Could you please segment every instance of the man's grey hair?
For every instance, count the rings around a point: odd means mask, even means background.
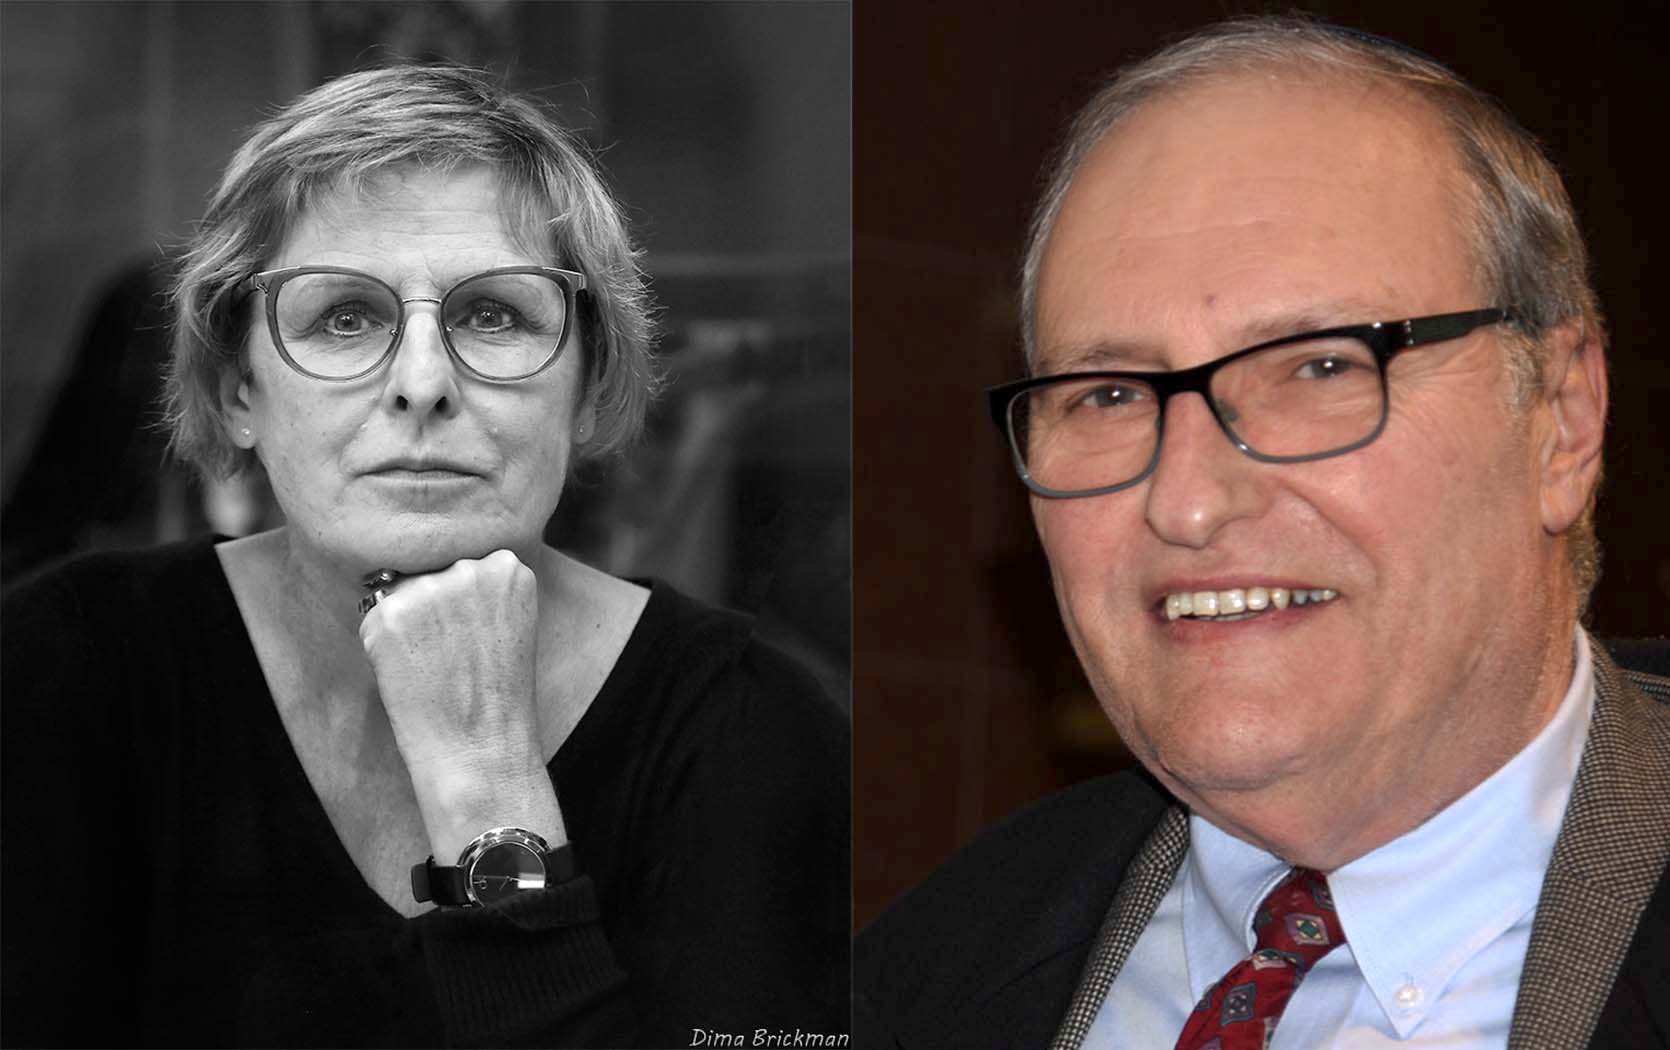
[[[1064,143],[1046,169],[1043,193],[1029,228],[1021,277],[1022,334],[1028,366],[1035,366],[1038,279],[1049,236],[1078,169],[1106,135],[1143,104],[1212,81],[1249,74],[1307,77],[1345,77],[1382,85],[1428,104],[1451,136],[1463,182],[1463,229],[1472,250],[1477,283],[1491,306],[1509,307],[1518,321],[1506,341],[1515,407],[1524,409],[1542,384],[1552,328],[1578,324],[1584,337],[1606,344],[1605,322],[1590,280],[1587,251],[1574,209],[1560,177],[1536,140],[1497,102],[1434,61],[1391,41],[1299,16],[1265,16],[1230,20],[1203,30],[1119,71],[1074,118]],[[1599,573],[1599,550],[1592,525],[1599,478],[1583,513],[1568,531],[1569,554],[1580,611],[1584,609]]]

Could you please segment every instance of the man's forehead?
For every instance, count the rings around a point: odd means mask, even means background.
[[[1456,175],[1456,152],[1433,107],[1407,90],[1357,75],[1245,73],[1220,75],[1169,90],[1141,104],[1110,128],[1088,153],[1067,194],[1067,202],[1088,197],[1092,207],[1121,200],[1136,206],[1162,201],[1170,211],[1202,202],[1197,196],[1226,186],[1247,205],[1245,214],[1254,218],[1264,198],[1238,192],[1252,182],[1276,180],[1333,185],[1357,185],[1372,193],[1412,179],[1440,185]],[[1160,215],[1150,215],[1142,234],[1156,237],[1166,231]]]
[[[1435,113],[1359,78],[1247,75],[1219,77],[1148,102],[1119,122],[1086,157],[1065,197],[1045,248],[1039,280],[1038,344],[1041,354],[1065,340],[1081,344],[1104,335],[1108,317],[1200,310],[1211,305],[1253,334],[1269,314],[1330,313],[1334,302],[1390,303],[1437,296],[1436,279],[1467,299],[1476,283],[1459,217],[1462,212],[1455,154]]]
[[[1131,138],[1136,134],[1172,130],[1184,139],[1192,129],[1187,120],[1179,127],[1178,114],[1192,114],[1195,122],[1212,115],[1245,127],[1251,135],[1259,135],[1284,108],[1296,116],[1313,118],[1319,122],[1343,115],[1342,132],[1372,147],[1374,142],[1354,118],[1373,116],[1383,133],[1390,132],[1417,137],[1443,137],[1444,119],[1435,103],[1408,83],[1366,70],[1295,64],[1291,66],[1250,66],[1198,73],[1159,88],[1135,101],[1103,132],[1093,151],[1112,141]],[[1265,139],[1265,153],[1273,158],[1306,152],[1306,141]]]

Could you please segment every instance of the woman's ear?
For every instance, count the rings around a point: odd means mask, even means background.
[[[575,410],[572,437],[574,447],[581,448],[588,444],[595,435],[596,417],[592,395],[588,392],[581,395]]]
[[[250,398],[250,386],[252,378],[245,375],[240,368],[229,368],[221,373],[219,393],[220,406],[230,439],[237,448],[248,450],[255,447],[256,437]]]

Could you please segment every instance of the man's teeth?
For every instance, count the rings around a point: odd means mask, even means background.
[[[1333,589],[1295,589],[1256,586],[1219,591],[1179,592],[1166,595],[1165,610],[1168,621],[1185,616],[1206,619],[1245,618],[1245,614],[1261,612],[1269,608],[1286,609],[1290,604],[1301,605],[1332,600],[1338,596]]]

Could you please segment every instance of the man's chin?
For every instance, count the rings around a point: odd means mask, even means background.
[[[1148,769],[1185,802],[1261,794],[1293,781],[1314,763],[1314,751],[1296,747],[1292,736],[1270,739],[1258,734],[1241,739],[1193,738],[1162,743],[1147,755],[1137,754]]]

